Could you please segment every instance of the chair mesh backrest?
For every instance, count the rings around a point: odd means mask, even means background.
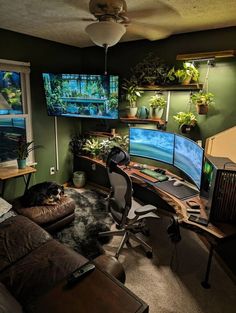
[[[132,185],[131,181],[129,177],[122,169],[118,168],[114,168],[112,172],[108,169],[108,175],[112,189],[112,198],[116,205],[119,212],[123,214],[126,207],[131,207],[132,195]]]

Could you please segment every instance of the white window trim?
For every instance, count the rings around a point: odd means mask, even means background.
[[[11,115],[10,114],[6,115],[0,115],[0,118],[25,118],[26,128],[26,137],[27,141],[33,141],[32,121],[31,100],[30,77],[30,62],[22,62],[4,59],[0,59],[0,70],[7,71],[13,71],[21,73],[21,82],[22,96],[23,114]],[[34,157],[34,152],[32,151],[27,159],[27,165],[31,165],[35,164]],[[16,166],[16,160],[11,161],[1,162],[0,167],[5,166]]]

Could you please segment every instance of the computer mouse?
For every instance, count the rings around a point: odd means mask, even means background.
[[[175,182],[174,180],[173,186],[177,187],[182,186],[182,185],[181,181],[176,180]]]

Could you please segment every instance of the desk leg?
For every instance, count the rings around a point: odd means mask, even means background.
[[[25,188],[24,195],[28,189],[31,177],[31,174],[33,173],[29,173],[27,179],[24,174]]]
[[[205,289],[209,289],[211,287],[209,283],[209,277],[212,260],[214,247],[214,245],[212,244],[210,244],[210,249],[208,259],[206,271],[204,281],[201,282],[202,287],[207,288]]]
[[[1,187],[1,191],[0,196],[3,197],[4,196],[5,184],[5,180],[2,180],[1,183],[2,183]]]

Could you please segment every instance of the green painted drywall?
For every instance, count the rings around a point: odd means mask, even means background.
[[[176,62],[176,54],[226,50],[235,49],[236,27],[175,35],[163,40],[151,42],[152,41],[143,40],[125,43],[121,43],[108,49],[108,73],[113,74],[119,74],[122,83],[122,79],[130,76],[132,68],[151,52],[163,59],[167,64],[174,65],[179,65],[183,62]],[[198,124],[190,135],[192,139],[197,140],[202,139],[204,144],[206,138],[235,125],[236,110],[235,101],[236,91],[235,87],[236,83],[236,58],[216,59],[216,65],[210,69],[209,80],[209,91],[215,94],[215,104],[211,107],[207,116],[203,116],[197,115]],[[179,132],[178,126],[172,117],[179,111],[191,110],[194,114],[196,112],[195,108],[189,106],[189,92],[176,91],[171,93],[171,102],[169,118],[167,126],[167,131]],[[102,72],[104,67],[104,52],[102,48],[96,47],[84,48],[82,54],[84,62],[84,72],[89,71]],[[199,66],[200,76],[200,82],[204,82],[207,64],[204,63]],[[148,98],[154,93],[147,91],[138,104],[148,106]],[[116,128],[123,133],[128,133],[128,128],[123,124],[117,122]],[[94,126],[93,122],[89,124],[81,122],[84,130]],[[125,104],[120,102],[121,111],[123,111]],[[106,127],[109,129],[109,122]]]
[[[59,169],[55,175],[49,175],[49,169],[52,165],[56,167],[55,144],[54,118],[47,115],[45,99],[44,97],[41,72],[79,72],[81,69],[81,52],[79,48],[64,45],[49,41],[36,38],[4,30],[0,30],[1,42],[4,42],[0,50],[0,58],[31,63],[31,73],[30,77],[32,110],[33,132],[35,143],[44,147],[35,151],[35,158],[37,163],[37,173],[32,176],[31,184],[38,183],[47,180],[54,180],[59,183],[63,183],[71,177],[72,169],[72,156],[68,149],[68,144],[70,140],[70,136],[80,130],[80,120],[73,118],[57,118],[58,130],[59,164]],[[7,181],[6,187],[5,198],[10,200],[22,194],[24,189],[23,178],[18,178]]]

